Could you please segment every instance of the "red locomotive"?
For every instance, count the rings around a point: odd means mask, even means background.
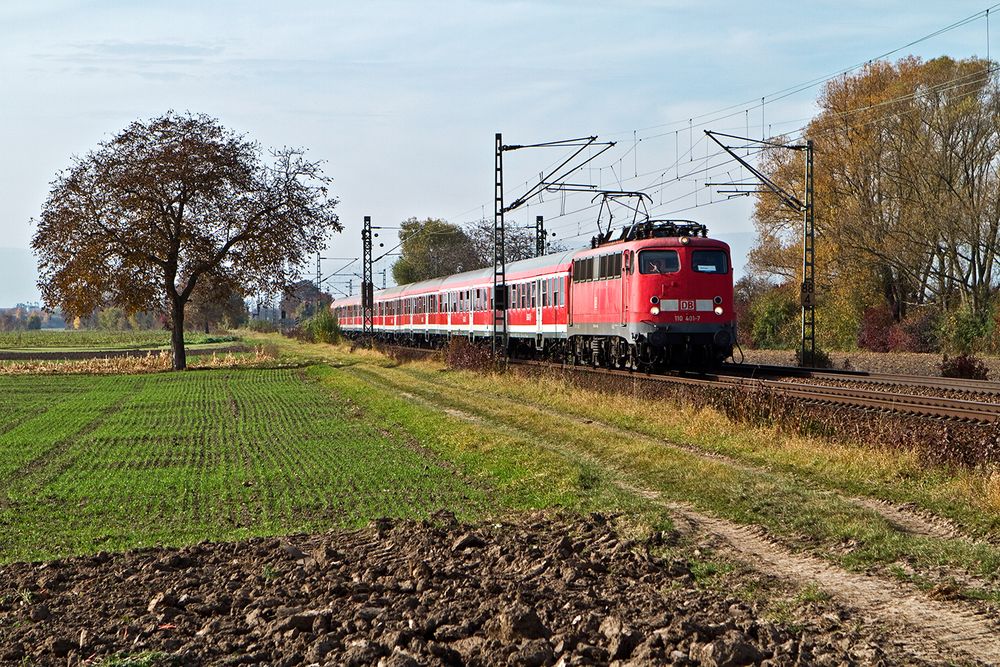
[[[733,292],[733,273],[728,244],[708,237],[705,226],[688,221],[649,221],[624,229],[616,240],[607,235],[594,241],[592,249],[575,250],[506,264],[508,342],[511,354],[540,356],[616,368],[646,368],[664,366],[712,366],[731,356],[736,338]],[[442,345],[455,335],[488,342],[493,332],[493,269],[488,268],[381,290],[374,294],[373,334],[379,340],[426,346]],[[353,336],[362,333],[362,304],[359,296],[337,301],[332,308],[345,332]]]

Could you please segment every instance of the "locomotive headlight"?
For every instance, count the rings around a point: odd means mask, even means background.
[[[720,316],[724,314],[724,309],[720,306],[716,306],[714,309],[715,314]]]
[[[655,316],[659,314],[661,309],[657,306],[653,306],[650,310],[651,315]]]

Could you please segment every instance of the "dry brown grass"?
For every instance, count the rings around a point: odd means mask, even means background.
[[[101,375],[134,374],[162,372],[172,370],[171,352],[163,351],[142,356],[131,356],[64,361],[54,360],[36,360],[0,362],[0,375],[90,374]],[[208,369],[254,367],[274,363],[276,356],[274,350],[261,346],[248,353],[201,356],[192,358],[188,365],[188,369]]]

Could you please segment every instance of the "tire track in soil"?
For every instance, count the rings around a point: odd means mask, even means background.
[[[791,552],[772,541],[763,529],[755,526],[743,526],[699,512],[680,504],[662,501],[657,497],[657,502],[695,528],[722,538],[734,553],[757,569],[802,583],[814,583],[867,617],[887,624],[913,650],[951,660],[958,654],[986,664],[1000,664],[1000,641],[996,638],[1000,627],[982,612],[963,604],[935,600],[911,586],[845,571],[812,557]]]
[[[826,491],[844,501],[878,514],[900,532],[938,539],[959,539],[972,543],[996,543],[991,540],[980,540],[964,533],[961,528],[948,519],[929,512],[893,503],[885,500],[846,494],[834,488],[824,487],[820,488],[792,472],[780,471],[780,474],[788,474],[805,483],[814,491]],[[642,438],[681,450],[705,460],[718,461],[744,472],[776,472],[766,466],[756,466],[722,453],[707,451],[688,444],[657,438],[648,434],[612,424],[602,420],[562,413],[534,402],[529,402],[532,408],[546,415],[603,430],[614,435]],[[454,389],[459,389],[454,384],[441,381]],[[412,378],[419,381],[424,380],[407,373]]]
[[[882,623],[913,653],[921,657],[951,662],[957,655],[984,664],[1000,664],[1000,626],[970,605],[955,601],[934,600],[911,585],[846,571],[814,557],[793,552],[778,543],[761,526],[746,526],[706,514],[684,504],[662,499],[659,492],[626,481],[619,476],[609,479],[619,488],[656,503],[678,519],[677,524],[689,532],[705,532],[722,539],[737,558],[756,569],[803,584],[816,584],[870,621]],[[442,406],[425,397],[409,394],[420,403],[474,423],[489,421],[455,408]],[[564,454],[569,453],[538,440],[539,445]],[[574,455],[587,460],[587,455],[573,451]],[[490,421],[505,429],[516,428]]]

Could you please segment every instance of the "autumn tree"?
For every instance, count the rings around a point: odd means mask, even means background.
[[[328,232],[342,229],[334,210],[337,200],[328,193],[329,181],[318,162],[307,160],[302,149],[284,148],[264,153],[258,144],[226,128],[210,116],[169,112],[160,117],[134,123],[83,157],[74,157],[70,168],[57,174],[38,221],[31,245],[39,258],[39,288],[48,307],[60,306],[69,315],[83,316],[106,304],[115,304],[130,312],[163,308],[170,314],[174,369],[186,368],[184,341],[185,308],[200,283],[208,279],[229,282],[243,291],[275,292],[298,277],[307,257],[321,250]]]
[[[536,234],[534,226],[520,226],[509,221],[505,224],[504,236],[505,262],[512,262],[531,258],[536,256]],[[479,265],[483,267],[494,265],[494,230],[495,222],[491,219],[483,219],[471,224],[468,229],[467,233],[471,240]],[[559,242],[550,240],[547,244],[546,254],[564,251],[565,247]]]
[[[412,217],[401,224],[401,256],[392,267],[393,277],[398,285],[493,266],[494,260],[494,221],[482,219],[463,228],[439,219],[418,220]],[[509,263],[534,257],[536,252],[535,228],[519,226],[508,223],[505,228],[505,261]],[[549,242],[547,252],[557,252],[565,249],[558,242]]]
[[[962,307],[981,320],[989,312],[997,278],[994,270],[1000,245],[1000,91],[995,68],[986,60],[940,58],[926,62],[910,56],[895,63],[872,62],[858,72],[829,81],[819,99],[820,111],[803,133],[815,143],[817,290],[822,296],[817,315],[823,332],[827,320],[845,331],[852,320],[856,330],[866,310],[887,308],[892,322],[902,323],[913,309],[935,308],[944,313]],[[786,280],[796,278],[801,261],[801,215],[782,209],[774,197],[759,196],[754,213],[759,239],[750,256],[753,272]],[[768,151],[761,162],[765,173],[797,192],[802,192],[802,153]]]
[[[333,300],[331,295],[317,287],[313,280],[304,279],[296,282],[286,288],[280,302],[281,318],[286,319],[295,319],[299,320],[313,316],[317,311],[329,308]]]
[[[421,221],[416,218],[411,218],[401,223],[399,234],[401,242],[401,257],[392,265],[392,274],[396,284],[405,284],[479,268],[483,266],[479,261],[474,251],[470,238],[462,228],[440,219],[429,218]]]
[[[202,279],[192,294],[188,305],[189,311],[185,317],[188,330],[200,329],[207,333],[214,327],[223,326],[234,328],[242,325],[248,320],[248,313],[244,296],[238,286],[229,281],[211,276]]]

